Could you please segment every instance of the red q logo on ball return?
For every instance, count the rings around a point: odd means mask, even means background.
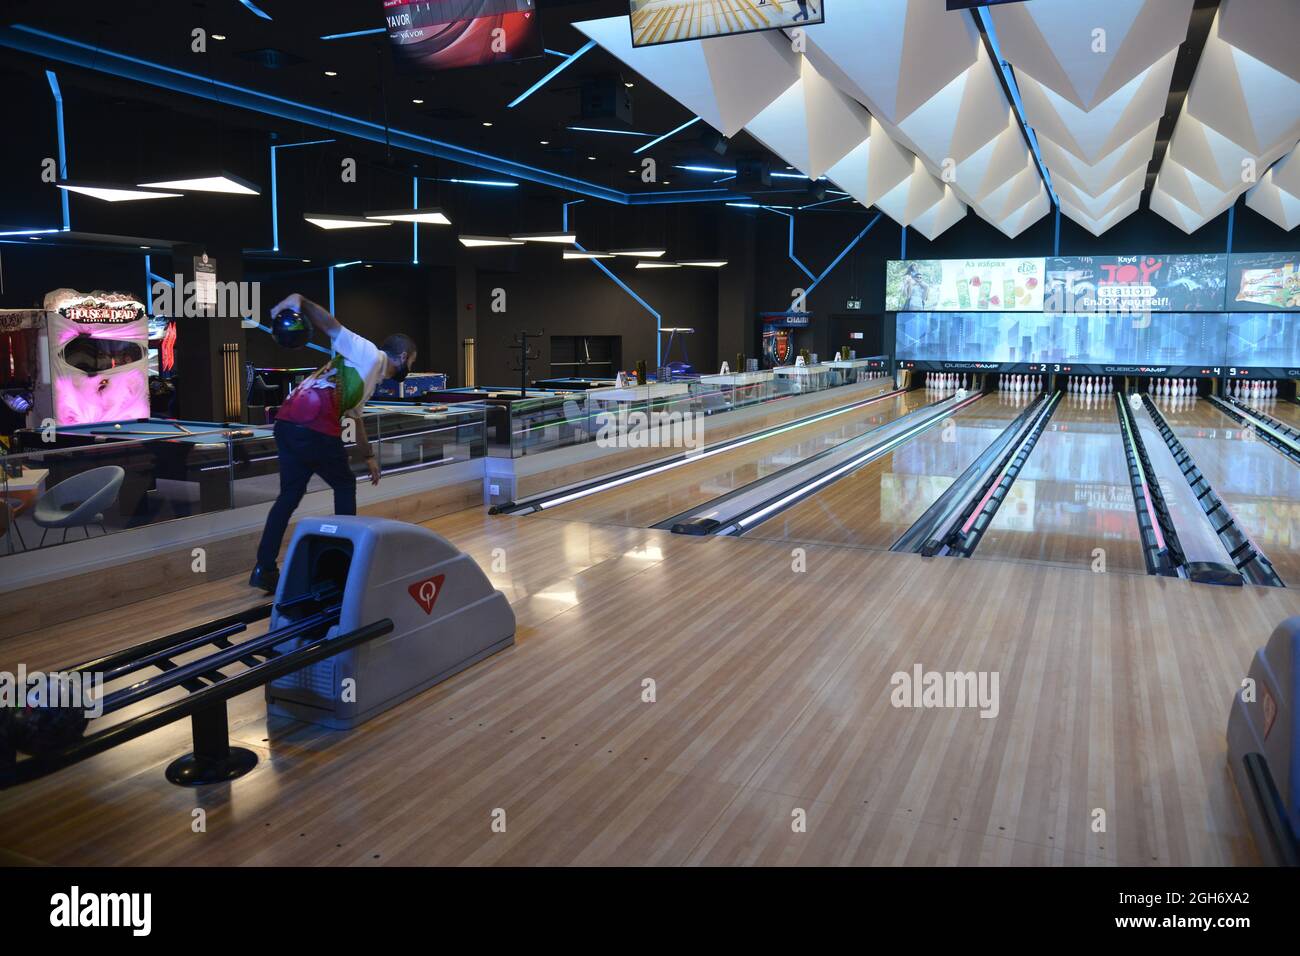
[[[438,596],[441,591],[445,576],[440,574],[414,583],[408,587],[408,591],[411,595],[423,609],[426,614],[430,614]]]

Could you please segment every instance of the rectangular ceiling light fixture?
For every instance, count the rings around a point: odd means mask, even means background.
[[[565,250],[562,257],[566,260],[582,260],[605,259],[614,257],[612,253],[589,250],[584,251],[574,250]]]
[[[460,235],[459,240],[462,245],[468,248],[503,246],[518,246],[524,244],[523,240],[515,239],[509,237],[470,235]]]
[[[421,210],[412,209],[369,212],[365,213],[365,218],[371,220],[381,220],[393,222],[410,222],[423,224],[446,225],[451,225],[450,221],[442,210],[429,208]]]
[[[260,188],[248,181],[223,171],[219,171],[214,173],[181,179],[159,182],[137,184],[143,188],[173,189],[187,191],[220,193],[238,195],[261,195]]]
[[[681,264],[676,262],[666,261],[644,260],[637,263],[636,267],[638,270],[643,269],[658,269],[681,268]]]
[[[573,245],[577,241],[576,234],[569,232],[540,232],[536,233],[521,233],[511,234],[510,239],[528,242],[541,242]]]
[[[119,202],[166,198],[182,198],[181,193],[152,190],[106,184],[64,181],[56,183],[57,188],[110,202]]]
[[[350,216],[321,213],[309,213],[304,215],[305,220],[323,229],[330,230],[391,226],[392,222],[370,220],[363,217]]]
[[[619,256],[645,258],[658,258],[666,255],[666,249],[655,247],[618,249],[611,250],[612,255]]]
[[[706,268],[720,268],[727,265],[727,260],[719,259],[689,259],[687,260],[678,260],[678,263],[683,266]]]

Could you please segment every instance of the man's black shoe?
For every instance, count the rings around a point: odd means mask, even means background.
[[[274,565],[270,566],[256,565],[249,578],[250,587],[260,588],[268,593],[274,593],[278,585],[279,571]]]

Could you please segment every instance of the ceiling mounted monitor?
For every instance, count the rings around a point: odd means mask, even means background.
[[[544,48],[535,0],[382,0],[389,39],[399,66],[412,71],[431,71],[476,66],[542,56]]]
[[[696,0],[629,0],[632,41],[634,47],[647,46],[759,31],[801,27],[824,22],[824,5],[829,0],[771,0],[761,4],[752,0],[714,0],[710,3],[701,3]]]

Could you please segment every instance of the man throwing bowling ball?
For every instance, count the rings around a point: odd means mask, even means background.
[[[274,430],[279,460],[280,492],[268,515],[249,584],[273,593],[279,578],[277,560],[289,519],[304,495],[312,475],[317,474],[333,489],[336,514],[356,515],[356,485],[342,436],[344,417],[355,422],[356,447],[364,452],[372,484],[379,483],[380,469],[364,428],[362,409],[382,379],[404,380],[416,360],[416,346],[410,337],[399,333],[389,336],[380,347],[343,327],[331,313],[297,293],[273,307],[273,317],[288,309],[299,313],[330,339],[336,355],[294,388],[277,413]]]

